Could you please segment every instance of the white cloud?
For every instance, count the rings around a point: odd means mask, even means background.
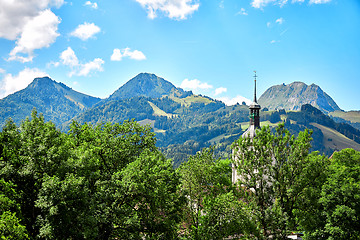
[[[239,12],[236,13],[236,15],[248,15],[248,14],[244,8],[241,8]]]
[[[48,63],[47,62],[46,67],[49,68],[54,67],[58,67],[60,64],[60,62],[56,62],[52,61]]]
[[[184,89],[189,89],[193,90],[200,89],[209,89],[213,88],[213,86],[206,83],[203,83],[201,82],[197,79],[190,80],[186,79],[184,79],[181,84],[180,87]]]
[[[22,62],[28,62],[33,60],[33,50],[45,47],[49,47],[56,39],[60,35],[56,32],[60,19],[49,9],[52,7],[60,7],[64,4],[64,0],[36,0],[18,1],[0,0],[0,38],[4,38],[10,40],[17,40],[15,48],[10,53],[9,60],[18,60]]]
[[[75,74],[78,76],[88,76],[91,71],[103,71],[102,64],[103,66],[104,62],[101,58],[96,58],[92,61],[84,64],[82,64],[80,70]]]
[[[130,48],[125,48],[123,55],[123,57],[128,57],[135,60],[145,60],[146,58],[144,54],[140,51],[137,50],[131,51]]]
[[[113,54],[111,56],[111,60],[114,61],[120,61],[125,57],[129,57],[130,59],[139,60],[145,60],[146,58],[146,57],[141,51],[137,50],[131,51],[131,49],[130,48],[126,48],[122,49],[121,50],[116,48],[116,49],[113,50]]]
[[[64,0],[52,0],[48,1],[45,1],[50,3],[50,7],[52,5],[56,7],[56,8],[60,8],[65,2]]]
[[[94,9],[98,9],[98,6],[96,2],[93,2],[93,3],[90,1],[86,1],[84,5],[87,6],[88,6]]]
[[[220,9],[221,8],[222,8],[226,7],[224,5],[224,0],[221,0],[219,4]]]
[[[271,3],[275,4],[273,5],[279,5],[281,8],[289,2],[289,0],[252,0],[251,5],[255,8],[259,8],[261,9]],[[309,0],[309,4],[322,4],[327,3],[332,1],[330,0]],[[302,3],[305,1],[303,0],[292,0],[291,3]]]
[[[2,80],[0,84],[0,98],[2,98],[8,96],[8,95],[25,88],[32,82],[34,78],[48,76],[48,74],[36,68],[31,69],[29,68],[25,68],[25,69],[18,73],[18,75],[6,74]]]
[[[227,92],[227,88],[221,87],[217,88],[215,90],[215,96],[225,92]]]
[[[0,38],[4,38],[10,40],[16,40],[18,36],[20,36],[24,30],[25,25],[34,18],[40,15],[44,10],[54,6],[58,8],[64,4],[64,0],[34,0],[18,1],[0,0]]]
[[[322,4],[330,2],[332,0],[310,0],[309,3],[312,4]]]
[[[120,49],[114,49],[110,59],[112,60],[110,61],[121,61],[122,59],[122,55]]]
[[[156,18],[157,16],[157,12],[162,12],[168,17],[172,19],[182,20],[186,19],[188,15],[190,15],[194,12],[199,9],[199,4],[197,0],[135,0],[139,3],[140,3],[143,8],[147,9],[148,17],[152,19]]]
[[[269,43],[273,44],[278,42],[280,41],[273,40]]]
[[[279,3],[280,7],[282,7],[287,4],[288,0],[279,0],[278,5]]]
[[[45,47],[49,47],[56,39],[60,35],[57,31],[58,24],[60,23],[60,19],[52,12],[48,9],[43,11],[37,16],[28,21],[23,28],[20,38],[16,41],[16,45],[14,49],[10,53],[9,60],[18,60],[22,62],[27,62],[32,61],[33,57],[33,51],[36,49],[40,49]]]
[[[79,65],[79,62],[77,57],[74,52],[69,46],[66,50],[61,53],[60,58],[62,62],[62,64],[73,67]]]
[[[4,74],[5,72],[5,70],[1,68],[0,69],[0,74]]]
[[[99,71],[103,71],[103,67],[102,67],[105,62],[100,58],[96,58],[92,61],[85,63],[80,63],[75,53],[70,46],[67,49],[63,51],[60,55],[60,59],[62,64],[71,68],[71,70],[68,75],[70,77],[74,75],[79,76],[87,76],[92,72]]]
[[[101,29],[93,23],[89,23],[85,22],[84,24],[80,24],[74,31],[69,34],[72,36],[77,37],[84,41],[92,37],[96,34],[100,32]]]
[[[278,19],[277,18],[275,22],[281,25],[284,21],[284,19],[282,17]]]
[[[241,102],[245,102],[247,106],[248,104],[249,106],[252,102],[252,101],[242,96],[239,95],[233,98],[226,97],[216,98],[216,99],[221,101],[225,103],[228,106],[234,105],[238,103],[241,104],[243,103]]]
[[[253,0],[251,3],[251,5],[255,8],[262,8],[269,4],[270,3],[274,2],[275,1],[277,0]]]
[[[280,25],[284,23],[286,21],[281,17],[275,20],[275,24],[279,24]],[[273,25],[273,23],[271,22],[267,22],[266,24],[268,28],[271,28]]]

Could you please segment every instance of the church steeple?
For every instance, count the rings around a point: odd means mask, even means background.
[[[254,79],[254,85],[255,83],[254,92],[254,98],[253,103],[251,103],[249,107],[250,111],[250,126],[254,126],[256,128],[260,128],[260,116],[259,114],[261,107],[257,102],[256,91],[256,77],[257,79],[256,71],[253,72],[255,72]]]
[[[256,77],[257,79],[256,71],[253,72],[255,73],[254,78],[255,85],[254,92],[254,98],[253,102],[257,102],[256,91]]]
[[[250,113],[250,124],[248,128],[242,135],[243,138],[248,138],[253,139],[256,137],[256,133],[259,128],[260,130],[260,116],[259,114],[261,107],[257,102],[256,89],[256,82],[257,78],[256,71],[253,72],[255,72],[254,79],[255,86],[254,87],[254,99],[252,103],[251,103],[249,107]],[[232,173],[232,182],[235,183],[242,177],[237,174],[237,167],[240,163],[238,159],[240,157],[236,154],[243,154],[239,152],[235,154],[233,154]]]

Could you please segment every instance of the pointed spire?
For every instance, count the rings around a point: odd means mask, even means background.
[[[254,92],[254,99],[252,103],[251,103],[249,107],[250,111],[250,126],[254,126],[255,128],[259,128],[260,126],[260,115],[259,110],[260,112],[261,106],[257,103],[256,90],[256,77],[257,79],[256,71],[254,71],[255,75],[254,76],[255,79],[254,80],[255,85]]]
[[[254,78],[255,85],[254,92],[254,102],[257,103],[256,90],[256,77],[257,79],[256,71],[253,72],[255,73]]]

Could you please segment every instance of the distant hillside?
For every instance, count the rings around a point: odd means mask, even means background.
[[[95,124],[101,122],[121,122],[125,120],[134,119],[138,121],[155,120],[155,117],[174,117],[190,108],[191,109],[198,105],[206,105],[212,103],[219,102],[210,98],[199,95],[195,95],[190,91],[185,91],[181,88],[177,88],[170,82],[154,74],[146,73],[141,73],[131,79],[118,89],[114,93],[91,108],[75,117],[75,120],[82,122],[88,122]],[[70,120],[63,127],[64,130],[69,125]],[[225,105],[221,102],[221,106]]]
[[[115,123],[133,119],[143,124],[149,124],[153,129],[157,139],[157,144],[168,158],[171,158],[176,166],[204,147],[216,145],[215,153],[217,157],[229,158],[231,153],[231,145],[246,129],[249,123],[249,106],[236,104],[232,106],[227,106],[222,102],[206,96],[192,94],[176,87],[168,81],[158,77],[153,74],[142,73],[130,80],[107,99],[101,100],[75,91],[61,83],[57,83],[49,78],[37,78],[25,89],[0,100],[0,117],[3,125],[8,117],[12,117],[17,124],[31,113],[34,106],[39,113],[43,113],[47,121],[51,120],[64,131],[68,130],[71,121],[75,120],[81,123],[88,122],[94,124],[105,122]],[[261,112],[261,126],[269,125],[273,127],[282,122],[294,135],[308,128],[313,131],[312,149],[330,155],[336,150],[346,147],[352,147],[356,149],[360,146],[360,131],[345,123],[337,123],[331,118],[313,106],[308,104],[296,108],[301,111],[271,110]],[[293,83],[292,90],[283,91],[277,86],[271,88],[273,96],[272,101],[281,101],[275,97],[275,92],[280,93],[280,99],[286,95],[293,96],[313,96],[318,104],[320,94],[330,104],[332,100],[315,85],[308,86],[301,83]],[[347,116],[354,120],[359,115],[353,114]],[[261,108],[270,107],[265,103]],[[292,102],[299,101],[295,97]],[[344,114],[337,110],[338,115]],[[295,104],[291,110],[295,110]],[[301,87],[303,91],[298,91]]]
[[[173,84],[166,80],[153,74],[147,73],[141,73],[131,79],[121,87],[112,94],[106,101],[117,100],[125,99],[140,96],[155,98],[159,98],[163,96],[185,97],[193,94],[190,92],[186,92],[180,88],[176,88]]]
[[[335,111],[328,114],[337,122],[344,123],[346,123],[360,130],[360,111],[347,111],[349,112],[343,111]]]
[[[71,119],[79,113],[91,107],[96,103],[100,101],[100,99],[75,91],[63,84],[55,81],[47,77],[42,78],[35,78],[29,86],[22,90],[8,96],[0,100],[0,126],[3,126],[8,118],[10,117],[18,124],[28,116],[30,116],[32,110],[36,108],[38,112],[43,114],[46,121],[51,121],[60,126],[62,123]]]
[[[350,139],[344,135],[333,129],[322,125],[317,123],[311,123],[313,126],[321,130],[324,136],[323,139],[323,143],[325,148],[329,148],[334,150],[335,151],[339,151],[345,148],[352,148],[356,150],[356,151],[360,151],[360,144]]]
[[[315,107],[326,113],[338,110],[341,110],[332,98],[327,94],[318,86],[314,84],[308,85],[304,83],[300,82],[294,82],[287,85],[284,84],[280,85],[276,85],[269,88],[262,94],[258,101],[262,108],[267,108],[270,110],[282,109],[289,110],[300,110],[302,105],[306,104],[310,104]]]

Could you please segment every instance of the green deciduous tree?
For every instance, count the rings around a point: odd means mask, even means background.
[[[62,160],[67,158],[68,154],[68,149],[66,146],[66,135],[57,130],[52,122],[45,122],[42,115],[38,115],[34,109],[30,118],[25,119],[19,128],[11,121],[8,121],[1,134],[1,151],[0,176],[10,182],[16,184],[16,191],[19,195],[19,204],[21,208],[22,217],[22,221],[27,228],[28,232],[31,237],[35,237],[38,233],[38,228],[36,222],[38,217],[41,213],[40,209],[35,206],[35,202],[42,184],[44,176],[57,174]]]
[[[44,213],[38,221],[41,225],[40,236],[47,238],[69,239],[74,238],[106,239],[111,238],[131,239],[148,238],[171,238],[176,236],[175,231],[181,206],[181,199],[178,193],[179,180],[169,161],[165,159],[155,146],[154,134],[150,132],[150,128],[141,126],[133,121],[126,121],[122,124],[99,124],[95,126],[73,122],[70,130],[67,145],[72,153],[62,163],[63,168],[67,170],[66,175],[45,176],[36,206]]]
[[[329,172],[326,180],[322,187],[319,199],[318,200],[319,210],[315,216],[318,222],[317,227],[309,229],[307,236],[306,234],[307,239],[359,239],[360,233],[360,153],[352,149],[345,149],[335,153],[330,160]]]
[[[29,239],[26,228],[25,226],[21,224],[21,221],[17,218],[16,213],[14,213],[10,211],[5,211],[0,213],[0,238],[3,239],[12,239],[16,240]]]
[[[240,178],[238,185],[243,191],[244,200],[249,203],[250,209],[253,215],[253,220],[257,223],[262,236],[265,238],[273,237],[279,239],[285,239],[289,231],[297,229],[297,215],[295,215],[297,209],[301,208],[301,198],[311,183],[311,181],[316,181],[317,177],[321,176],[323,169],[319,168],[312,168],[313,165],[319,165],[323,166],[325,162],[325,158],[314,154],[309,157],[311,134],[307,130],[300,132],[297,138],[289,133],[285,128],[283,124],[280,124],[273,135],[268,127],[263,127],[253,139],[245,137],[241,137],[233,146],[234,152],[234,163]],[[308,179],[311,175],[313,179]]]
[[[33,111],[31,119],[26,119],[19,128],[10,120],[0,134],[1,144],[0,177],[12,185],[17,195],[15,204],[20,210],[5,208],[1,213],[1,229],[11,226],[13,235],[16,228],[18,232],[25,226],[24,235],[28,234],[30,238],[51,239],[107,239],[111,238],[128,239],[159,239],[176,238],[176,228],[180,218],[183,199],[179,190],[179,178],[171,164],[156,148],[154,135],[149,127],[143,127],[134,121],[126,121],[121,124],[99,124],[95,126],[73,122],[68,134],[62,133],[50,122],[45,122],[43,116]],[[11,198],[1,195],[0,200],[4,202]]]
[[[116,212],[121,213],[115,216],[115,231],[114,235],[121,238],[134,239],[144,238],[147,239],[173,239],[177,237],[178,224],[180,220],[181,212],[185,199],[179,195],[179,179],[173,168],[170,160],[166,160],[164,156],[159,152],[152,152],[146,149],[139,157],[120,172],[113,177],[116,188],[115,194]]]
[[[68,173],[65,177],[53,176],[47,176],[43,178],[43,182],[36,201],[35,206],[41,210],[41,214],[38,214],[37,223],[40,227],[38,237],[46,239],[73,239],[96,238],[98,233],[97,224],[94,215],[94,206],[92,205],[90,192],[84,177],[78,176],[72,173]]]
[[[21,210],[20,205],[18,202],[19,196],[15,189],[15,185],[9,182],[5,182],[4,179],[0,179],[0,239],[29,239],[26,228],[21,221]]]
[[[188,161],[181,164],[178,170],[181,177],[182,189],[186,195],[187,201],[187,207],[184,212],[184,218],[185,236],[194,239],[221,239],[236,234],[245,232],[249,227],[246,214],[243,207],[244,203],[236,195],[236,189],[232,189],[231,178],[231,169],[229,160],[214,159],[212,148],[202,150],[195,155],[190,157]]]

